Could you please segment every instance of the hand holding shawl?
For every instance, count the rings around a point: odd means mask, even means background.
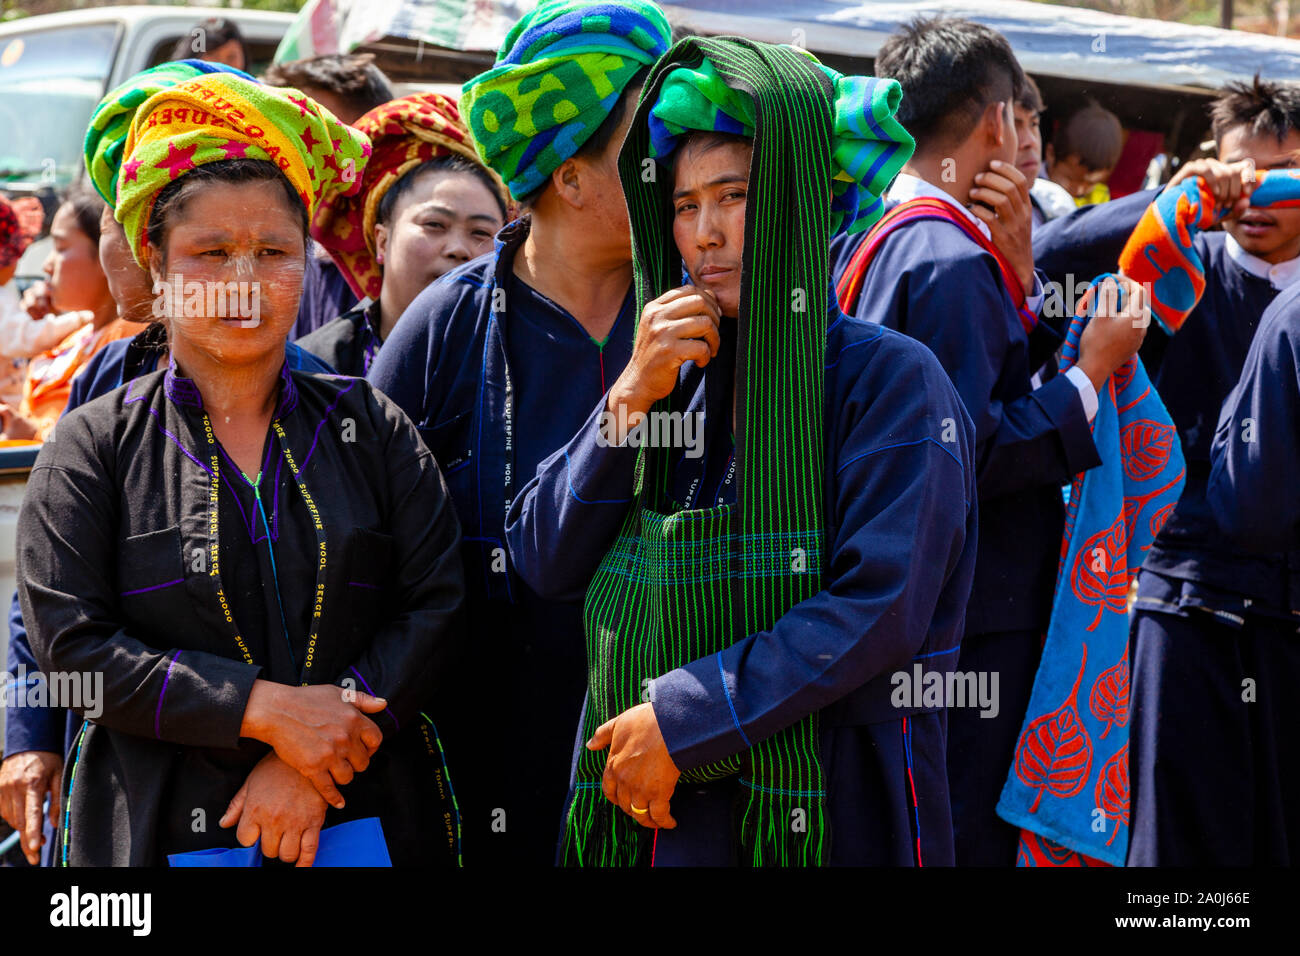
[[[1103,464],[1073,478],[1049,629],[1014,760],[997,808],[998,816],[1022,828],[1019,865],[1124,865],[1129,814],[1128,757],[1128,592],[1146,551],[1172,512],[1184,482],[1185,468],[1175,427],[1136,354],[1107,379],[1091,428]],[[1059,365],[1063,373],[1077,361],[1079,340],[1093,312],[1072,321]],[[1094,291],[1108,275],[1093,280]]]
[[[1168,334],[1176,333],[1196,305],[1205,288],[1205,269],[1195,247],[1196,235],[1224,219],[1230,210],[1218,205],[1205,180],[1197,175],[1165,189],[1146,210],[1120,255],[1119,267],[1124,274],[1152,288],[1152,313]],[[1256,186],[1249,197],[1252,208],[1291,207],[1300,205],[1300,170],[1271,170],[1258,173]]]

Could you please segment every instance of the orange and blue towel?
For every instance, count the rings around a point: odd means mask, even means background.
[[[1150,287],[1153,315],[1168,334],[1176,333],[1196,305],[1205,288],[1205,270],[1194,244],[1196,235],[1221,221],[1229,210],[1217,206],[1202,177],[1190,178],[1164,190],[1146,210],[1122,251],[1119,261],[1120,272]],[[1300,206],[1300,170],[1283,169],[1257,173],[1257,186],[1250,198],[1250,206],[1260,208],[1283,208]]]

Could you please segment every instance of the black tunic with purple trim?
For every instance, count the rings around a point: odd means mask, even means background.
[[[456,852],[454,808],[434,731],[421,716],[455,652],[463,587],[458,523],[435,461],[402,411],[361,380],[285,371],[259,475],[244,477],[207,429],[201,398],[192,382],[165,369],[142,377],[66,415],[35,462],[18,522],[20,595],[35,654],[45,671],[103,674],[102,713],[88,722],[64,773],[68,812],[56,858],[74,865],[164,865],[168,854],[238,844],[216,821],[268,746],[239,736],[246,701],[256,678],[291,684],[335,683],[384,696],[390,708],[373,716],[385,737],[369,768],[342,790],[347,806],[329,810],[324,826],[379,815],[394,864],[452,862]]]

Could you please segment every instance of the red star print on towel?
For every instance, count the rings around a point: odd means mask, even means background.
[[[169,170],[169,178],[173,180],[181,173],[194,167],[193,156],[198,147],[198,143],[178,150],[173,143],[168,141],[168,155],[166,160],[156,163],[156,168]]]

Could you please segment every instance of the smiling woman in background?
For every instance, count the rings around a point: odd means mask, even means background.
[[[454,814],[442,812],[444,781],[434,736],[419,719],[449,651],[462,590],[457,524],[434,460],[400,411],[360,381],[290,371],[284,340],[297,314],[309,213],[324,196],[356,187],[339,170],[364,167],[369,143],[297,91],[271,90],[233,75],[210,74],[160,92],[139,107],[126,142],[116,210],[134,253],[157,281],[179,276],[234,300],[232,285],[257,290],[255,313],[171,308],[169,364],[71,413],[35,463],[20,518],[19,593],[36,657],[44,670],[104,674],[102,713],[83,726],[69,758],[58,858],[72,865],[157,865],[173,854],[259,843],[265,856],[311,864],[322,826],[376,816],[395,863],[451,861],[455,843]]]
[[[351,311],[298,340],[298,344],[327,362],[342,374],[365,376],[376,353],[412,300],[430,283],[452,269],[492,249],[495,233],[506,223],[507,195],[502,180],[480,163],[455,103],[441,94],[427,93],[398,99],[370,111],[355,126],[370,138],[374,152],[361,175],[360,192],[321,205],[313,225],[313,237],[328,250],[360,301]]]

